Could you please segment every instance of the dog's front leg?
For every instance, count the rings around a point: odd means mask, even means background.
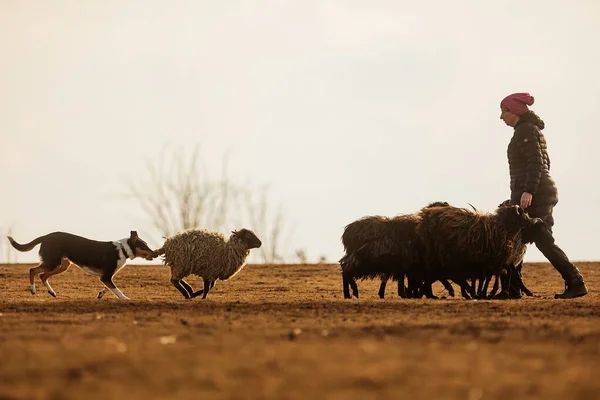
[[[123,294],[116,286],[112,281],[112,276],[111,276],[106,275],[101,278],[102,283],[121,300],[131,300]]]

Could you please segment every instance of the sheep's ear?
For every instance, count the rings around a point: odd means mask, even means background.
[[[520,206],[517,206],[517,207],[516,211],[518,215],[522,215],[524,213],[524,209]]]
[[[233,234],[237,234],[237,232],[238,231],[234,230],[230,232]]]

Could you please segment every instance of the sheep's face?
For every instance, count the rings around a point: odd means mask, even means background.
[[[532,218],[534,224],[530,226],[523,229],[522,234],[522,239],[524,243],[531,243],[541,241],[553,241],[552,234],[548,229],[544,221],[539,218]]]
[[[261,247],[262,243],[258,237],[256,236],[254,232],[248,229],[243,229],[232,232],[234,235],[245,243],[246,243],[248,249],[259,248]]]
[[[510,205],[506,206],[502,206],[498,208],[497,213],[508,232],[513,232],[515,233],[521,231],[524,233],[524,241],[529,240],[535,240],[537,235],[542,234],[542,231],[545,230],[545,223],[539,218],[531,218],[524,210],[524,209],[517,205]]]
[[[145,241],[140,238],[135,230],[130,232],[130,238],[126,241],[134,253],[136,257],[140,257],[150,261],[154,259],[157,255],[155,251],[151,250]]]

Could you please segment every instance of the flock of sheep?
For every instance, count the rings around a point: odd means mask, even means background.
[[[464,298],[492,298],[499,289],[498,278],[501,274],[510,277],[510,284],[520,288],[527,294],[531,295],[522,282],[520,271],[527,245],[548,232],[541,218],[531,218],[521,207],[503,204],[492,214],[452,206],[444,202],[436,202],[428,205],[417,212],[394,217],[368,216],[353,222],[345,227],[342,237],[345,253],[340,261],[344,298],[351,298],[351,294],[358,298],[357,280],[381,278],[379,297],[384,297],[386,283],[390,278],[398,283],[398,294],[404,298],[435,298],[432,292],[432,284],[439,280],[453,297],[455,293],[449,280],[458,285]],[[250,250],[261,246],[261,242],[251,230],[243,229],[233,232],[228,239],[222,234],[193,228],[167,238],[162,248],[155,252],[163,256],[164,264],[171,268],[171,282],[186,299],[201,295],[205,298],[217,280],[228,280],[243,268]],[[184,278],[192,274],[203,277],[204,287],[195,292]],[[491,294],[486,293],[492,277],[496,278]],[[509,289],[503,286],[503,292]]]
[[[404,298],[435,297],[432,292],[432,284],[439,280],[453,297],[455,293],[449,280],[460,286],[463,298],[492,298],[498,290],[498,277],[502,274],[509,276],[508,284],[522,289],[526,294],[532,295],[522,282],[520,271],[527,244],[548,233],[543,221],[538,218],[531,218],[520,206],[500,205],[494,213],[482,213],[475,210],[454,207],[444,202],[435,202],[412,214],[401,215],[393,218],[374,216],[362,218],[346,226],[342,239],[346,254],[340,261],[342,272],[344,298],[351,298],[350,288],[354,296],[358,297],[357,279],[382,278],[379,295],[383,299],[387,281],[391,278],[398,281],[398,294]],[[493,277],[497,277],[492,292],[488,295],[488,285]],[[403,286],[406,276],[409,287]],[[503,293],[507,293],[508,287],[503,287]],[[478,279],[479,283],[477,290],[475,284]]]

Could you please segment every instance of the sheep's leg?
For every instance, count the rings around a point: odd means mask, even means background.
[[[525,286],[523,280],[522,281],[522,276],[519,270],[515,268],[514,274],[515,272],[516,286],[519,288],[528,296],[533,296],[532,292]]]
[[[351,298],[350,291],[349,293],[349,288],[352,288],[352,294],[357,298],[359,297],[358,292],[358,288],[356,283],[353,277],[349,274],[343,274],[344,296],[346,298]]]
[[[208,279],[204,279],[204,288],[202,296],[202,299],[206,299],[207,295],[210,290],[211,286],[211,282],[215,282]],[[213,284],[214,286],[214,283]]]
[[[477,299],[481,299],[485,298],[485,293],[486,295],[489,283],[489,279],[488,276],[484,276],[480,277],[476,295]]]
[[[357,298],[359,298],[358,288],[355,280],[353,279],[351,279],[350,282],[350,287],[351,285],[353,295]]]
[[[349,279],[346,275],[342,275],[343,281],[343,288],[344,298],[349,299],[351,298],[350,291],[350,286]]]
[[[475,290],[477,279],[478,278],[471,278],[470,294],[473,299],[476,295]]]
[[[534,295],[533,294],[522,282],[521,287],[522,291],[528,296],[530,297]]]
[[[388,281],[390,277],[390,274],[383,274],[381,278],[381,282],[378,294],[380,299],[384,299],[386,286]]]
[[[432,289],[432,282],[428,280],[426,281],[424,281],[422,286],[422,290],[425,295],[426,298],[431,299],[438,299],[438,297],[433,294]]]
[[[499,288],[499,278],[498,274],[494,274],[494,276],[495,280],[493,285],[492,290],[488,296],[486,297],[489,299],[493,298],[496,294]]]
[[[400,296],[402,298],[406,298],[407,296],[406,291],[407,289],[404,284],[405,277],[405,273],[403,272],[398,275],[400,275],[398,279],[398,296]]]
[[[197,297],[204,294],[205,293],[205,289],[201,289],[197,291],[192,293],[191,296],[193,298]],[[209,281],[209,289],[212,289],[214,286],[216,281]],[[204,299],[207,296],[203,296]]]
[[[424,282],[419,276],[419,278],[415,276],[409,276],[408,280],[410,297],[413,298],[422,298],[424,291],[422,290],[424,286]]]
[[[421,280],[410,274],[408,277],[408,297],[411,298],[419,298],[422,296],[419,290],[421,284],[422,284]],[[416,283],[419,282],[419,284]]]
[[[186,281],[182,279],[183,280],[180,280],[181,285],[183,286],[188,293],[188,295],[192,298],[196,296],[193,296],[193,294],[194,292],[192,287]]]
[[[451,284],[445,279],[440,279],[440,281],[445,288],[448,292],[451,297],[454,297],[455,295],[454,289],[453,288]],[[431,291],[431,288],[430,289]]]
[[[472,292],[472,287],[473,289],[474,285],[470,287],[466,279],[463,279],[455,281],[460,286],[461,290],[461,294],[463,298],[468,300],[472,299],[472,298],[469,292]]]
[[[177,289],[186,299],[190,299],[191,297],[190,295],[184,286],[182,285],[181,280],[171,278],[171,282]]]
[[[478,298],[481,299],[486,299],[487,297],[487,293],[491,279],[491,275],[489,275],[485,277],[485,281],[482,289],[480,291],[479,289]]]

